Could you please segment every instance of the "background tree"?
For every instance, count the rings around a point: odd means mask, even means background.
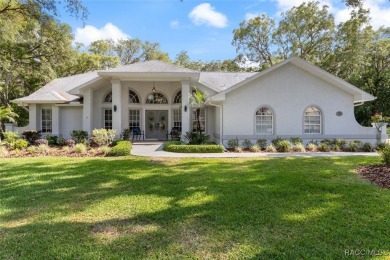
[[[195,88],[193,92],[190,94],[189,99],[190,104],[191,108],[195,110],[195,115],[197,126],[196,131],[199,133],[201,133],[202,129],[201,130],[200,116],[201,108],[202,110],[205,106],[205,102],[207,98],[207,93],[200,91]]]
[[[4,125],[5,121],[14,122],[17,120],[15,119],[19,116],[15,113],[14,113],[11,107],[6,107],[0,106],[0,144],[1,142],[1,137],[4,127]]]

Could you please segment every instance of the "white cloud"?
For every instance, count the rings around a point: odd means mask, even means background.
[[[111,38],[112,40],[117,41],[117,40],[130,37],[130,36],[121,31],[119,28],[111,23],[107,23],[104,27],[100,28],[99,29],[93,26],[89,25],[87,25],[83,28],[78,28],[76,29],[75,40],[73,41],[83,43],[84,45],[88,45],[92,42],[98,40]]]
[[[189,13],[189,17],[192,21],[193,23],[197,25],[201,25],[205,24],[209,26],[220,28],[223,28],[227,26],[227,22],[228,22],[226,15],[223,14],[214,10],[216,9],[213,7],[208,3],[202,3],[197,6]]]
[[[179,26],[179,21],[175,20],[174,20],[170,22],[170,27],[173,28],[178,28]]]

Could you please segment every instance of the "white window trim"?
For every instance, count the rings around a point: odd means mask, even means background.
[[[323,133],[323,114],[322,110],[319,106],[315,105],[310,105],[304,109],[303,116],[303,130],[302,128],[303,134],[308,135],[322,135]],[[320,114],[319,116],[320,118],[320,123],[318,124],[305,124],[306,110],[312,107],[313,107],[319,110]],[[318,133],[306,133],[305,130],[305,126],[310,126],[308,125],[313,126],[319,125],[320,132]]]
[[[267,135],[274,135],[275,113],[273,109],[269,106],[265,105],[261,106],[259,106],[255,111],[255,117],[254,122],[255,126],[254,128],[255,134],[260,136]],[[261,115],[257,115],[257,111],[263,108],[266,108],[270,110],[272,114],[271,115],[271,133],[258,133],[257,130],[257,125],[258,127],[257,121],[257,117]],[[264,124],[259,124],[262,125],[266,125]]]
[[[42,133],[47,133],[52,133],[53,129],[53,113],[52,108],[46,108],[48,107],[44,108],[46,107],[42,108],[41,109],[41,129]],[[44,132],[43,129],[43,122],[45,121],[50,122],[50,130],[52,131],[46,131]],[[43,117],[43,111],[45,110],[49,110],[50,112],[50,119],[44,120]]]

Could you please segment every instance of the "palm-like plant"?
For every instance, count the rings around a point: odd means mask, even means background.
[[[3,130],[3,121],[6,120],[7,120],[11,122],[15,122],[18,115],[14,112],[13,111],[11,107],[6,107],[0,106],[0,134]],[[1,139],[0,137],[0,141],[1,143]]]
[[[189,97],[190,104],[193,109],[195,109],[195,114],[197,125],[197,132],[201,133],[200,114],[201,109],[205,107],[205,103],[208,95],[207,93],[200,91],[195,88],[195,89]]]

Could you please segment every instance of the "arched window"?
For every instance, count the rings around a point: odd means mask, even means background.
[[[181,91],[178,91],[175,96],[173,101],[175,101],[172,103],[177,104],[181,104],[182,102],[182,98]]]
[[[307,134],[319,134],[321,133],[322,125],[322,114],[319,108],[317,107],[311,106],[306,109],[304,113],[304,133]]]
[[[273,113],[271,109],[267,107],[260,107],[256,112],[256,134],[265,135],[269,135],[273,134]]]
[[[138,95],[133,91],[131,90],[129,90],[129,103],[140,103]]]
[[[107,103],[112,103],[112,92],[111,92],[109,93],[108,93],[104,99],[104,102]]]
[[[147,104],[168,104],[168,100],[163,94],[156,92],[148,95],[146,101]]]

